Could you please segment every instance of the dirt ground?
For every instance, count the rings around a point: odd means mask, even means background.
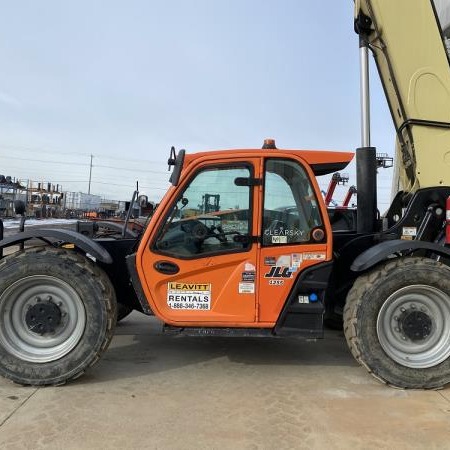
[[[383,449],[450,449],[450,388],[439,391],[405,391],[386,387],[375,380],[355,363],[340,332],[327,332],[326,339],[309,342],[295,339],[191,338],[162,335],[158,322],[153,318],[134,313],[119,325],[111,346],[100,362],[81,378],[65,386],[50,388],[20,387],[0,378],[0,449],[7,449],[270,449]]]

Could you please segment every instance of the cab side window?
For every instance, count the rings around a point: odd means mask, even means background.
[[[319,210],[317,199],[308,176],[306,172],[301,165],[294,161],[279,159],[267,159],[265,166],[264,189],[264,203],[263,218],[262,241],[265,246],[273,245],[311,242],[311,232],[314,228],[322,226],[322,221]]]
[[[173,206],[163,225],[153,246],[154,250],[160,253],[175,257],[186,258],[199,257],[207,255],[248,250],[250,246],[248,236],[251,224],[251,192],[249,187],[237,185],[235,181],[239,178],[247,178],[251,175],[249,166],[235,167],[223,166],[204,169],[198,172],[194,177]]]

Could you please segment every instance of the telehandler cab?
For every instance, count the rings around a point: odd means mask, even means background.
[[[378,379],[390,385],[405,388],[439,388],[450,382],[450,152],[450,76],[447,44],[450,33],[450,2],[435,0],[355,0],[355,27],[360,43],[362,108],[362,145],[357,150],[357,209],[327,209],[315,177],[344,169],[354,155],[348,152],[276,149],[274,141],[266,141],[263,149],[214,151],[186,155],[185,151],[171,152],[172,185],[146,226],[138,233],[111,224],[109,234],[95,234],[95,223],[79,223],[79,230],[31,229],[1,240],[0,249],[19,244],[21,250],[0,260],[0,374],[16,382],[34,385],[56,385],[78,377],[98,360],[112,339],[118,306],[158,316],[166,333],[203,336],[323,337],[323,319],[343,323],[347,342],[356,360]],[[382,217],[376,209],[376,151],[370,144],[369,111],[368,50],[373,52],[396,130],[397,144],[395,186],[397,192],[388,211]],[[39,238],[45,246],[23,246],[32,238]]]

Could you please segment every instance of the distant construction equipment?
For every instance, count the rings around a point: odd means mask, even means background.
[[[72,218],[94,217],[111,217],[123,213],[126,209],[126,201],[106,200],[101,197],[102,196],[77,192],[63,191],[62,185],[46,181],[20,180],[10,176],[0,175],[0,217],[6,218],[15,216],[14,203],[17,200],[22,200],[26,206],[26,216],[37,218]]]
[[[27,194],[27,187],[22,185],[21,182],[10,176],[0,175],[0,216],[5,217],[14,216],[14,200],[21,200],[25,201]]]

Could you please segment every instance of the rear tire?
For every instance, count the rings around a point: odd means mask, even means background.
[[[357,279],[348,295],[344,313],[344,330],[348,345],[357,361],[361,364],[375,377],[385,383],[401,388],[432,389],[441,388],[450,382],[450,269],[441,263],[427,258],[410,257],[396,259],[382,265]]]
[[[59,385],[76,378],[96,362],[107,348],[112,338],[117,316],[115,293],[107,275],[87,258],[71,251],[46,247],[28,249],[0,260],[0,374],[18,383],[26,385]]]

